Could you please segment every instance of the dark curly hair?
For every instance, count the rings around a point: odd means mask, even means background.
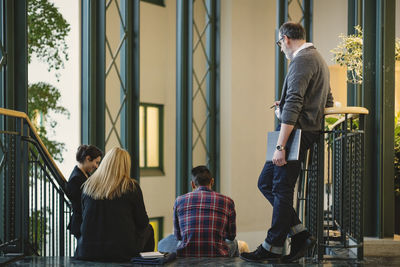
[[[76,159],[79,163],[83,163],[87,155],[88,156],[90,157],[90,161],[92,161],[100,156],[101,157],[103,156],[103,152],[100,149],[93,145],[80,145],[78,148],[76,155]]]

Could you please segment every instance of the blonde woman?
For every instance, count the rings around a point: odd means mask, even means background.
[[[75,257],[82,260],[101,261],[128,261],[142,251],[154,251],[154,233],[149,221],[144,204],[142,192],[139,185],[135,180],[130,178],[131,159],[127,151],[117,147],[115,147],[107,153],[96,172],[83,184],[82,203],[82,214],[81,237],[79,238]]]

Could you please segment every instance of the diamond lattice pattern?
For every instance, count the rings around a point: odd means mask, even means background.
[[[0,40],[0,72],[2,69],[4,65],[5,67],[6,62],[5,51],[4,47],[2,43],[2,40]]]
[[[301,0],[289,0],[288,3],[288,21],[297,21],[298,23],[302,23],[304,19],[304,9]]]
[[[106,4],[106,64],[105,83],[106,97],[105,101],[106,111],[105,147],[107,151],[116,145],[122,147],[121,134],[121,114],[126,104],[126,87],[125,78],[121,76],[121,51],[123,50],[126,43],[127,32],[124,17],[121,11],[121,0],[109,0]]]
[[[207,80],[210,74],[210,59],[206,47],[207,42],[206,33],[211,26],[211,18],[210,13],[204,0],[194,0],[193,25],[193,108],[193,126],[192,124],[193,136],[192,152],[193,154],[193,166],[202,165],[207,165],[209,157],[209,152],[207,149],[207,123],[210,118],[210,107],[207,98]]]

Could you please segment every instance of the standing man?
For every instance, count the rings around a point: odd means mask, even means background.
[[[328,66],[312,44],[305,41],[305,30],[299,23],[287,22],[279,28],[279,39],[277,44],[291,62],[284,83],[280,101],[275,102],[275,106],[279,106],[280,113],[278,117],[281,124],[277,127],[280,132],[272,162],[266,162],[259,178],[258,187],[273,207],[272,223],[265,240],[255,251],[248,253],[243,253],[239,256],[246,261],[275,261],[281,259],[283,246],[287,236],[291,236],[291,245],[290,254],[282,258],[287,262],[293,262],[304,256],[307,250],[315,245],[316,240],[302,224],[293,208],[293,197],[296,181],[300,172],[301,162],[310,146],[317,140],[321,126],[325,107],[333,106],[333,100],[330,90]],[[300,157],[298,161],[286,162],[286,143],[292,131],[297,128],[302,130],[300,152]]]

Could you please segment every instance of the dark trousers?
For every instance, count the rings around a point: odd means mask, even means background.
[[[271,227],[265,240],[269,245],[273,246],[282,247],[289,232],[290,228],[301,223],[301,222],[293,207],[293,197],[295,185],[301,169],[301,161],[305,156],[307,151],[317,139],[319,134],[316,132],[302,131],[300,151],[300,160],[288,162],[286,165],[279,167],[270,162],[266,162],[258,180],[258,188],[273,207],[273,214]],[[280,126],[276,129],[279,130]]]

